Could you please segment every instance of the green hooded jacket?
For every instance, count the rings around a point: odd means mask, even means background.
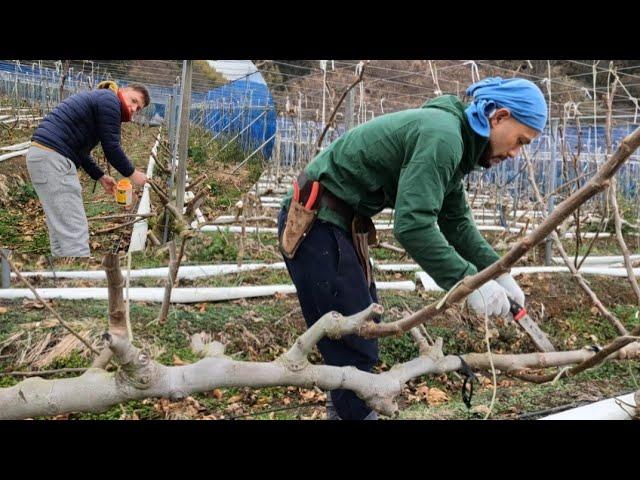
[[[464,112],[466,105],[453,95],[445,95],[427,102],[420,108],[406,110],[384,115],[363,124],[347,132],[314,158],[304,170],[310,180],[320,180],[325,187],[354,208],[358,213],[371,217],[385,208],[395,208],[394,235],[410,256],[443,288],[447,290],[464,277],[476,273],[500,258],[477,230],[464,194],[463,176],[473,170],[488,142],[487,138],[477,135],[471,128]],[[335,224],[348,231],[350,227],[333,211],[323,207],[317,217]],[[282,205],[288,208],[293,192],[289,192]]]

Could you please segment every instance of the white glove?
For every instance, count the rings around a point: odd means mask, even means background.
[[[518,303],[519,305],[524,306],[525,302],[525,294],[514,279],[509,273],[506,273],[496,278],[496,282],[502,286],[507,293],[507,295]]]
[[[506,317],[510,310],[510,304],[505,289],[494,280],[490,280],[478,289],[471,293],[467,298],[467,302],[469,306],[476,314],[481,315],[487,314],[489,316],[494,315]]]

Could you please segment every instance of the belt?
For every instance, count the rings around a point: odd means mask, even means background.
[[[331,210],[341,216],[347,225],[350,225],[354,216],[355,212],[353,208],[343,200],[338,197],[329,190],[321,183],[322,187],[317,205],[320,207],[325,207]],[[310,194],[313,181],[309,180],[303,171],[298,177],[298,181],[300,192],[300,202],[304,204],[308,198]]]
[[[35,146],[42,149],[48,150],[53,152],[58,153],[50,147],[48,147],[37,142],[33,141],[31,141],[31,146]]]

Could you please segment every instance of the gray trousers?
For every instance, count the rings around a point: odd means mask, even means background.
[[[49,235],[52,257],[85,257],[90,256],[88,223],[83,203],[81,187],[78,177],[76,167],[73,161],[56,152],[35,146],[30,146],[26,158],[27,167],[35,190],[45,211]]]

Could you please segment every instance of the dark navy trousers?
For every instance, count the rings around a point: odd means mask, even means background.
[[[308,327],[312,326],[321,316],[330,311],[336,311],[344,315],[352,315],[378,301],[375,283],[369,289],[367,285],[364,272],[357,258],[350,233],[331,223],[317,219],[299,247],[293,259],[284,259],[289,273],[295,286],[305,321]],[[338,340],[332,340],[326,337],[319,341],[318,346],[326,365],[339,366],[353,366],[361,370],[370,371],[378,361],[378,339],[365,339],[354,334],[345,336]],[[360,420],[365,418],[372,410],[350,390],[339,389],[331,391],[331,399],[340,418],[346,420]],[[287,210],[281,209],[278,221],[278,232],[281,233],[286,223]]]

